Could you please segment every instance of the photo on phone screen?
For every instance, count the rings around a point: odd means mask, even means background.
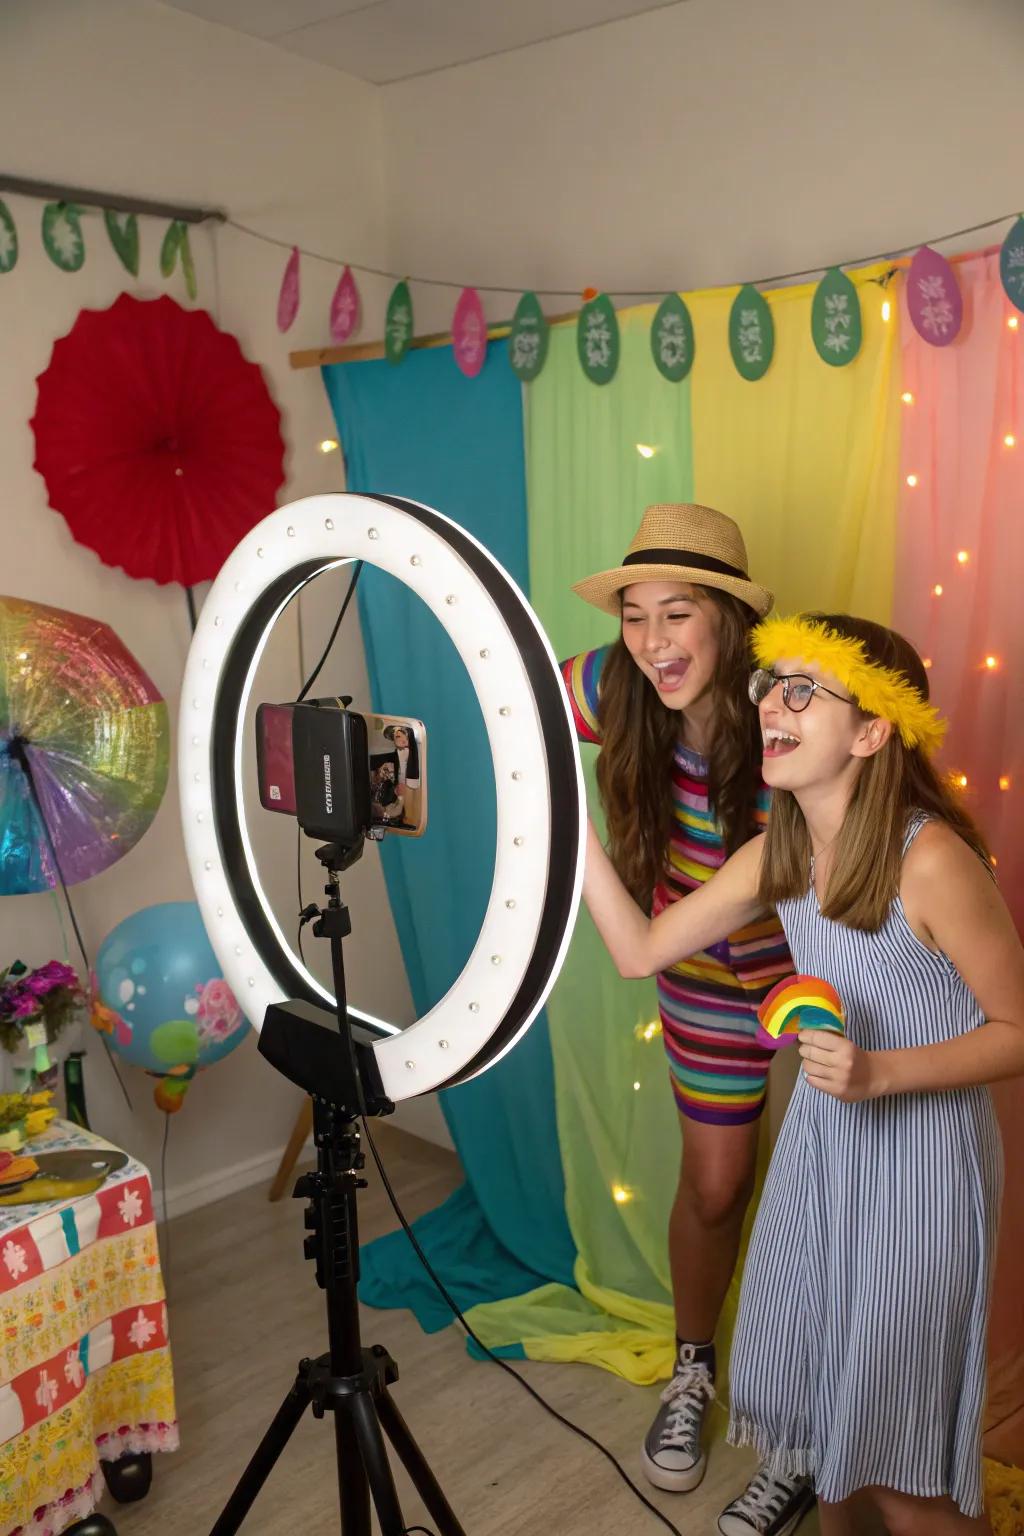
[[[422,722],[405,717],[367,714],[372,814],[373,824],[386,832],[409,836],[422,836],[427,827],[426,733]]]

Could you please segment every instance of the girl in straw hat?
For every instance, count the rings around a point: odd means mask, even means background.
[[[635,899],[656,915],[699,887],[766,823],[768,796],[762,782],[760,735],[746,696],[751,625],[772,606],[772,594],[749,579],[744,541],[735,522],[718,512],[692,504],[649,506],[621,566],[581,581],[573,590],[620,621],[620,636],[612,646],[573,658],[564,667],[580,737],[601,746],[597,769],[615,867]],[[665,967],[657,979],[662,1030],[682,1129],[681,1175],[670,1221],[669,1247],[678,1340],[676,1367],[641,1452],[645,1473],[658,1488],[682,1492],[695,1488],[705,1472],[702,1428],[715,1380],[714,1332],[738,1256],[743,1221],[754,1184],[758,1132],[770,1055],[755,1044],[758,1006],[771,987],[793,968],[775,915],[760,913],[699,955]],[[762,1480],[755,1492],[784,1511],[788,1531],[814,1500],[806,1480]]]
[[[622,974],[647,975],[716,942],[773,903],[779,911],[798,969],[829,982],[842,1000],[846,1028],[800,1032],[802,1069],[775,1149],[746,1264],[730,1372],[732,1442],[756,1445],[772,1473],[814,1476],[824,1536],[851,1536],[876,1517],[897,1536],[965,1536],[990,1530],[982,1502],[981,1430],[985,1393],[985,1342],[1002,1174],[999,1133],[986,1083],[1024,1073],[1024,952],[994,882],[982,839],[928,759],[944,729],[928,699],[927,673],[910,644],[879,625],[841,615],[766,622],[755,631],[750,697],[758,706],[766,779],[775,792],[767,832],[743,846],[699,892],[652,919],[632,901],[591,828],[584,896]],[[725,1536],[752,1528],[732,1506],[718,1523]],[[773,1515],[753,1529],[775,1532]]]

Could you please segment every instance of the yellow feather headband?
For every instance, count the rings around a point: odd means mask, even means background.
[[[928,756],[941,745],[947,723],[904,675],[870,660],[861,640],[839,634],[824,625],[799,617],[769,619],[756,626],[753,632],[754,655],[760,667],[771,667],[781,658],[797,658],[832,675],[866,713],[889,721],[895,726],[907,748],[920,747]]]

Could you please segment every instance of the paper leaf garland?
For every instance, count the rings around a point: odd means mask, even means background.
[[[591,382],[600,385],[607,384],[614,376],[618,366],[620,347],[619,328],[614,308],[608,295],[601,293],[584,304],[579,314],[577,329],[577,346],[580,363]]]
[[[653,320],[651,331],[651,348],[655,364],[662,375],[671,382],[679,382],[686,378],[693,364],[695,349],[693,324],[688,308],[678,293],[669,293],[662,301]]]
[[[179,243],[179,248],[182,270],[189,299],[194,301],[197,296],[197,282],[187,226],[183,226],[181,232]]]
[[[407,283],[401,280],[392,291],[387,308],[385,328],[385,355],[391,364],[400,363],[407,351],[413,337],[413,307]]]
[[[300,255],[297,247],[293,247],[283,274],[277,305],[277,327],[280,332],[286,333],[294,322],[298,311],[300,299]]]
[[[169,226],[162,241],[159,261],[161,274],[167,279],[171,276],[177,262],[180,243],[185,226],[179,221],[173,221]]]
[[[853,361],[860,349],[862,338],[862,320],[858,294],[850,278],[836,266],[827,271],[818,286],[813,299],[811,321],[812,338],[816,349],[823,360],[832,366],[841,367]]]
[[[333,295],[330,308],[330,332],[332,340],[339,345],[348,341],[358,327],[360,320],[360,302],[358,290],[350,268],[346,266]]]
[[[1024,216],[1020,216],[1008,233],[1002,245],[1000,256],[1000,274],[1005,292],[1017,309],[1024,312]]]
[[[10,272],[16,264],[18,257],[18,239],[15,223],[6,205],[0,200],[0,274]]]
[[[914,327],[925,341],[935,346],[946,346],[955,340],[962,323],[962,298],[953,269],[945,258],[929,246],[923,246],[918,250],[911,263],[907,278],[906,294],[908,310]]]
[[[465,288],[460,295],[454,314],[452,326],[453,348],[456,364],[466,377],[473,378],[479,374],[486,360],[487,344],[487,323],[478,293],[474,288]]]
[[[522,382],[529,383],[539,375],[545,363],[549,344],[549,327],[536,294],[532,292],[525,292],[521,296],[514,315],[509,339],[508,354],[511,367]]]
[[[139,276],[139,236],[137,216],[133,213],[122,213],[104,209],[104,219],[111,245],[125,269],[133,276]]]
[[[85,260],[85,244],[79,220],[81,210],[73,205],[61,203],[50,203],[44,209],[42,223],[42,237],[45,250],[52,262],[64,272],[73,272],[80,270]]]
[[[774,347],[774,327],[768,302],[752,284],[746,284],[738,293],[731,308],[728,331],[729,344],[735,366],[742,377],[750,382],[763,378],[771,363]]]

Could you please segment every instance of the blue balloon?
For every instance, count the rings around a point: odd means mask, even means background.
[[[206,933],[198,906],[192,902],[169,902],[148,907],[123,920],[102,943],[94,966],[93,1024],[108,1035],[111,1048],[129,1062],[155,1074],[181,1080],[182,1087],[197,1071],[214,1063],[237,1048],[250,1027],[222,972]]]

